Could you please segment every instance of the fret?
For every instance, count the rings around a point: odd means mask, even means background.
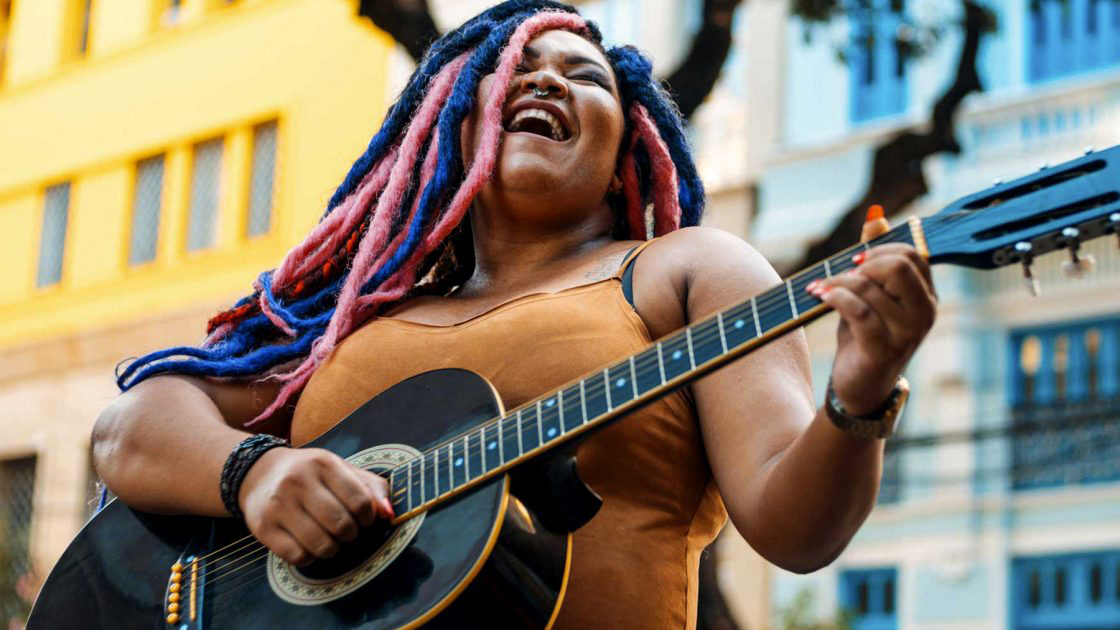
[[[534,450],[541,444],[540,415],[540,401],[530,407],[521,410],[521,421],[523,425],[521,452],[522,454],[530,452]]]
[[[570,387],[561,392],[561,406],[562,432],[565,434],[581,426],[582,408],[580,389],[582,383]]]
[[[433,482],[432,486],[433,490],[433,498],[440,496],[440,485],[439,462],[439,448],[437,447],[432,454],[433,459],[433,463],[432,467],[433,471],[432,478],[433,476]]]
[[[613,407],[611,399],[611,385],[609,377],[608,370],[603,370],[603,376],[604,390],[606,398],[607,412],[611,411]]]
[[[466,444],[466,456],[468,480],[482,475],[486,472],[485,463],[485,452],[483,434],[481,430],[469,432],[465,438]]]
[[[522,410],[519,409],[516,416],[517,434],[518,452],[519,454],[524,452],[522,417]]]
[[[420,457],[419,475],[420,487],[420,495],[421,505],[427,502],[426,485],[426,469],[426,457],[422,454]]]
[[[722,353],[726,354],[728,351],[728,346],[725,333],[722,312],[717,312],[717,322],[719,333],[722,349]]]
[[[692,342],[692,332],[690,327],[686,327],[685,330],[686,344],[688,352],[690,367],[690,369],[695,369],[696,364]]]
[[[825,274],[827,278],[832,278],[832,273],[830,261],[826,257],[823,264],[824,264]]]
[[[695,365],[703,365],[716,358],[725,352],[722,341],[722,337],[717,318],[709,318],[691,326],[691,347]]]
[[[588,421],[586,398],[586,392],[585,381],[581,380],[579,383],[580,393],[580,401],[582,413],[581,425]]]
[[[445,461],[448,486],[445,492],[449,492],[455,487],[454,476],[454,467],[453,450],[454,442],[446,446]]]
[[[502,464],[499,451],[500,447],[499,423],[493,423],[484,427],[483,432],[483,449],[482,449],[484,473],[499,468]]]
[[[634,398],[633,371],[629,359],[626,362],[612,366],[606,370],[607,378],[611,392],[611,402],[612,408],[616,408],[628,402]]]
[[[394,468],[390,470],[389,478],[390,500],[394,507],[394,511],[400,513],[404,513],[398,510],[397,503],[401,494],[403,494],[407,491],[407,487],[398,483],[398,468]],[[406,506],[404,511],[408,511]]]
[[[762,331],[757,304],[757,296],[752,296],[750,301],[752,313],[756,331],[756,337],[761,337]]]
[[[436,468],[435,455],[439,455],[437,450],[435,454],[429,453],[425,453],[422,469],[421,487],[424,495],[425,503],[433,499],[439,495],[438,482],[438,476]]]
[[[543,401],[538,401],[536,405],[537,409],[537,430],[538,440],[537,444],[539,445],[544,443],[543,419],[542,410]]]
[[[635,378],[636,391],[641,395],[654,390],[663,383],[660,370],[660,357],[657,346],[653,346],[634,356]]]
[[[664,365],[666,382],[670,382],[691,370],[691,361],[689,349],[687,345],[687,336],[678,333],[662,342],[662,348],[665,360]]]
[[[798,312],[794,295],[792,283],[788,280],[785,283],[785,284],[793,318],[798,317]]]
[[[793,317],[790,305],[783,294],[785,287],[778,287],[765,292],[762,299],[766,306],[758,313],[763,331],[770,331],[790,321]]]
[[[790,280],[792,285],[795,304],[795,313],[799,316],[803,314],[807,311],[820,304],[820,300],[805,290],[808,285],[815,281],[826,279],[825,270],[822,265],[818,265],[803,272]]]
[[[584,399],[587,415],[585,422],[603,415],[609,411],[609,403],[606,390],[598,384],[605,384],[605,371],[602,379],[596,377],[591,381],[585,381],[586,385],[583,391],[584,395]]]
[[[419,502],[414,504],[413,500],[414,494],[414,488],[419,493],[419,475],[414,473],[414,468],[416,468],[420,458],[414,458],[408,462],[407,468],[408,480],[408,502],[410,511],[416,505],[423,504],[423,496],[418,496]]]
[[[662,349],[662,345],[659,341],[656,345],[656,349],[658,357],[658,363],[660,375],[661,383],[663,385],[666,381]]]
[[[505,462],[504,451],[504,442],[502,417],[497,420],[498,444],[498,452],[499,466]]]
[[[568,433],[566,429],[563,428],[563,389],[557,392],[557,413],[560,417],[560,434]]]
[[[752,309],[750,300],[728,310],[725,320],[725,334],[729,348],[737,348],[755,337],[751,313]]]
[[[510,462],[520,456],[521,452],[519,442],[520,430],[514,431],[507,426],[509,421],[516,421],[515,416],[508,416],[499,420],[502,425],[502,439],[500,445],[500,454],[503,464]]]
[[[633,392],[634,398],[638,398],[640,394],[639,393],[638,389],[636,369],[634,356],[629,357],[629,362],[631,377],[631,381]]]
[[[452,450],[452,469],[453,473],[452,478],[452,488],[465,484],[470,479],[469,472],[469,454],[467,450],[467,438],[465,437],[461,440],[457,440],[453,443]]]

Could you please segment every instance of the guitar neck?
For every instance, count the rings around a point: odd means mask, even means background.
[[[389,472],[396,522],[403,521],[509,469],[647,404],[715,370],[782,335],[825,314],[830,308],[805,290],[808,283],[843,273],[854,267],[853,254],[883,243],[924,243],[920,221],[915,218],[868,243],[859,244],[794,275],[773,288],[668,335],[647,348],[483,424],[432,447],[419,456]]]

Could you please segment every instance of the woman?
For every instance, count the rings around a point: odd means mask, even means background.
[[[203,348],[175,348],[146,356],[119,375],[124,393],[103,413],[94,430],[95,463],[104,481],[121,499],[141,510],[243,516],[254,535],[279,556],[296,564],[331,555],[363,526],[392,514],[383,479],[350,466],[325,450],[244,447],[252,432],[291,437],[297,446],[338,421],[357,405],[410,375],[442,367],[464,367],[487,375],[511,408],[779,282],[775,272],[749,245],[723,232],[697,227],[704,197],[675,111],[650,73],[650,63],[631,48],[602,49],[597,31],[564,4],[515,0],[490,9],[435,43],[313,233],[274,271],[262,274],[255,293],[213,320]],[[605,500],[600,513],[575,534],[571,579],[557,627],[694,627],[698,555],[728,518],[755,549],[778,566],[805,573],[826,565],[839,554],[875,503],[883,441],[844,431],[812,400],[805,336],[796,332],[631,415],[580,444],[579,473]],[[935,299],[926,263],[910,247],[888,244],[863,255],[857,271],[809,287],[842,317],[831,385],[834,415],[881,416],[903,367],[933,322]],[[239,460],[247,470],[232,488],[225,470]]]

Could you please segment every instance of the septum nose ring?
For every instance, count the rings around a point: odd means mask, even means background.
[[[543,90],[538,87],[532,87],[532,92],[535,97],[542,98],[546,98],[550,94],[548,90]]]

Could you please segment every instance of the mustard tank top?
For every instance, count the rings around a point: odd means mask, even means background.
[[[582,479],[604,499],[599,513],[573,535],[572,563],[567,591],[554,629],[565,630],[596,628],[693,629],[696,624],[698,565],[701,552],[714,539],[726,520],[726,512],[716,489],[702,443],[699,424],[692,404],[680,389],[594,433],[579,445],[577,468]],[[293,443],[304,443],[331,427],[367,400],[410,376],[440,368],[463,368],[485,376],[498,391],[506,408],[513,408],[651,345],[648,329],[623,294],[621,274],[645,245],[632,252],[617,273],[602,281],[550,293],[523,296],[455,325],[436,326],[389,318],[375,318],[347,337],[318,369],[303,392],[295,409],[292,427]]]

